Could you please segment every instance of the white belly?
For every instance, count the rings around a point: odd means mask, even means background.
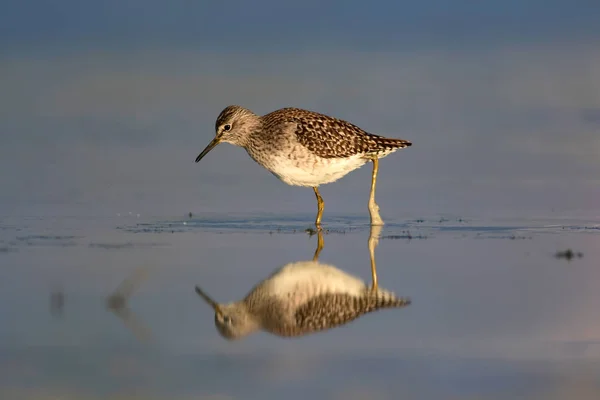
[[[265,288],[268,293],[273,296],[279,297],[284,300],[294,297],[297,302],[301,303],[305,301],[310,297],[326,293],[343,293],[358,296],[364,294],[366,287],[365,282],[359,278],[349,274],[333,266],[313,261],[302,261],[288,264],[277,271],[269,278],[265,282]]]
[[[309,157],[295,160],[287,157],[273,157],[265,166],[268,170],[285,183],[289,185],[300,186],[308,186],[313,187],[333,182],[343,177],[350,172],[364,165],[367,161],[358,155],[347,158],[333,158]]]

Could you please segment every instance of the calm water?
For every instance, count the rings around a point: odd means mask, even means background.
[[[414,301],[408,308],[371,313],[341,328],[290,340],[259,333],[237,342],[227,342],[216,333],[212,312],[194,293],[194,284],[200,284],[221,302],[239,299],[275,269],[290,262],[312,259],[317,237],[303,232],[312,222],[313,215],[206,215],[149,217],[127,212],[109,218],[73,217],[4,217],[0,219],[0,398],[12,399],[57,398],[64,399],[119,398],[302,399],[312,396],[331,399],[596,399],[600,397],[600,291],[596,290],[600,279],[600,219],[543,217],[526,219],[473,218],[468,215],[437,215],[388,220],[375,253],[380,285]],[[328,230],[320,260],[370,281],[367,216],[328,216],[325,220]],[[139,273],[144,275],[124,308],[108,309],[106,300],[125,279]],[[572,260],[555,257],[556,252],[571,249],[574,253]]]
[[[599,400],[600,396],[600,26],[600,1],[455,1],[441,0],[304,2],[262,1],[32,1],[4,0],[0,11],[0,399],[300,399]],[[380,286],[412,299],[410,307],[372,313],[340,328],[296,339],[284,339],[261,332],[233,344],[218,336],[212,312],[193,290],[197,283],[220,302],[241,299],[255,284],[286,263],[312,259],[318,239],[304,232],[313,222],[316,199],[310,189],[285,186],[234,145],[221,144],[196,165],[194,159],[214,137],[215,118],[229,104],[239,104],[261,115],[282,107],[301,107],[344,119],[372,133],[410,140],[414,146],[381,160],[376,197],[386,224],[375,252]],[[371,281],[367,201],[372,167],[366,166],[323,188],[327,232],[320,261]],[[554,256],[570,249],[571,260]]]

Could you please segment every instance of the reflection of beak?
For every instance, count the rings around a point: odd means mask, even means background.
[[[217,145],[220,143],[220,138],[215,137],[208,145],[198,156],[195,161],[196,163],[200,161],[205,155]]]
[[[214,310],[217,314],[221,314],[221,310],[218,304],[204,292],[202,290],[199,286],[196,286],[195,289],[196,293],[206,301]]]

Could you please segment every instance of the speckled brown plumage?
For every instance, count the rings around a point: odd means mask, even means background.
[[[385,137],[369,133],[349,122],[312,111],[289,107],[280,109],[265,115],[261,119],[267,131],[275,131],[273,127],[289,124],[295,124],[294,132],[298,141],[314,154],[324,158],[343,158],[359,154],[369,158],[393,149],[409,147],[412,143],[406,140]]]
[[[297,334],[312,332],[335,327],[345,324],[352,321],[365,314],[387,308],[401,308],[410,305],[410,299],[400,298],[393,296],[383,295],[380,293],[367,291],[364,296],[359,297],[345,294],[325,294],[312,298],[305,304],[297,309],[295,316]]]

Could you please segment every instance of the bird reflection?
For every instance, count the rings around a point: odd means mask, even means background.
[[[322,232],[318,232],[317,250],[312,261],[292,262],[278,269],[271,275],[256,285],[242,300],[226,304],[217,303],[197,285],[195,290],[215,312],[215,324],[218,331],[223,337],[230,340],[239,339],[260,330],[282,337],[297,337],[342,326],[368,313],[384,309],[405,307],[411,303],[409,298],[399,297],[389,291],[378,286],[374,253],[381,230],[380,226],[372,226],[368,244],[371,261],[372,285],[368,286],[364,281],[331,265],[319,262],[317,258],[324,245]]]
[[[130,276],[123,280],[113,293],[106,299],[106,305],[107,309],[120,318],[128,329],[131,330],[135,337],[142,342],[148,342],[151,338],[151,334],[149,329],[135,317],[135,315],[129,308],[127,303],[132,294],[140,285],[142,281],[146,279],[148,273],[147,269],[138,268]]]

